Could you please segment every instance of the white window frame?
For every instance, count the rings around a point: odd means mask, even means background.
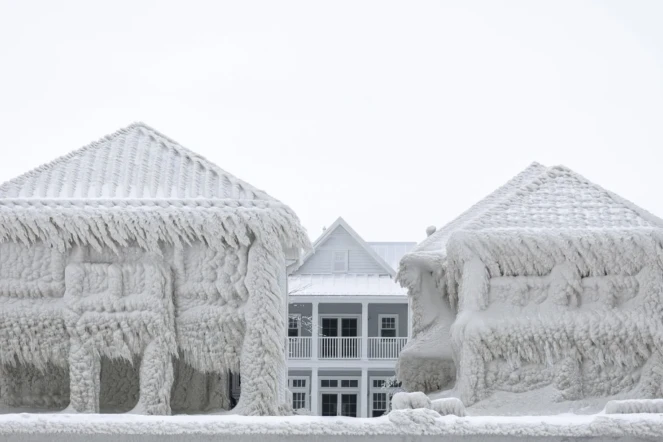
[[[333,250],[332,252],[331,267],[332,273],[347,273],[349,270],[349,250]],[[342,270],[337,270],[335,269],[336,259],[337,254],[343,254],[344,256],[344,260],[345,268]]]
[[[354,338],[361,338],[362,325],[361,322],[361,314],[320,314],[318,318],[319,337],[323,337],[322,334],[322,319],[337,318],[337,328],[339,335],[335,336],[340,338],[342,334],[342,319],[347,318],[357,318],[357,336]],[[351,338],[350,336],[346,338]]]
[[[317,415],[322,416],[322,394],[337,394],[337,416],[342,416],[342,401],[341,394],[356,394],[357,398],[357,408],[356,417],[361,417],[361,403],[362,399],[360,390],[361,386],[361,376],[320,376],[318,382],[318,402],[320,410],[315,411]],[[341,387],[341,380],[357,380],[357,387]],[[337,380],[337,387],[322,387],[322,380]]]
[[[290,324],[290,322],[289,322],[291,318],[296,318],[297,320],[297,336],[295,337],[301,337],[302,315],[298,313],[294,313],[296,314],[288,314],[288,337],[292,337],[294,336],[289,336]]]
[[[288,376],[288,386],[289,390],[293,393],[305,393],[305,409],[310,410],[310,394],[311,389],[310,378],[309,376]],[[293,380],[305,380],[305,387],[293,387]]]
[[[385,381],[383,382],[387,383],[393,378],[386,376],[369,376],[368,382],[369,382],[369,417],[373,417],[374,407],[374,396],[373,398],[374,393],[386,393],[386,409],[384,414],[386,414],[390,411],[391,407],[391,401],[394,394],[399,391],[399,387],[373,387],[373,381],[378,380]]]
[[[379,314],[378,317],[378,334],[380,338],[390,339],[390,337],[383,337],[382,334],[382,330],[392,330],[390,329],[383,329],[382,326],[382,319],[385,318],[394,318],[395,320],[395,336],[392,338],[398,338],[399,336],[399,325],[398,321],[399,319],[399,315],[397,314]]]

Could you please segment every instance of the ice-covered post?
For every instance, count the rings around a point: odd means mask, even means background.
[[[249,248],[247,271],[245,282],[249,293],[246,309],[246,330],[240,358],[240,371],[242,378],[242,392],[236,408],[238,413],[246,415],[280,415],[279,406],[284,403],[280,401],[284,394],[283,374],[286,369],[286,354],[283,342],[286,330],[285,294],[279,284],[279,275],[285,268],[285,256],[281,245],[278,240],[267,235],[258,235]]]

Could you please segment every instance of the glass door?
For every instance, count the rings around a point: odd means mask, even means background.
[[[324,358],[332,358],[337,356],[338,344],[338,339],[337,339],[339,331],[339,318],[331,318],[323,317],[321,321],[322,325],[322,336],[329,339],[322,339],[320,343],[320,355]]]
[[[357,394],[341,394],[341,415],[351,417],[357,417]]]
[[[341,318],[341,329],[342,337],[349,338],[354,338],[358,336],[358,318]],[[342,339],[341,352],[342,352],[341,357],[346,358],[354,358],[358,357],[358,339]]]
[[[338,416],[338,394],[335,393],[331,394],[322,393],[321,397],[322,401],[322,416]]]

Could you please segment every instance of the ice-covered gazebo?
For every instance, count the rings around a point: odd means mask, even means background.
[[[396,371],[406,390],[432,391],[450,388],[469,406],[498,392],[517,393],[543,389],[553,397],[542,395],[539,402],[596,398],[649,398],[662,396],[663,374],[659,369],[663,360],[663,220],[589,181],[565,167],[548,167],[533,164],[491,195],[430,236],[402,259],[398,279],[409,288],[413,309],[413,339],[402,352]]]
[[[171,408],[188,411],[229,407],[229,372],[241,376],[241,397],[235,410],[245,414],[278,414],[286,400],[285,333],[286,314],[285,281],[285,257],[308,245],[308,239],[292,209],[139,122],[1,185],[0,199],[0,400],[13,406],[69,407],[78,412],[98,412],[101,408],[150,414],[168,414]]]

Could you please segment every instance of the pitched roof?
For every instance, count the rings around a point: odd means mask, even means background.
[[[289,296],[308,296],[312,295],[335,296],[350,296],[354,295],[369,296],[406,296],[406,290],[401,287],[388,275],[378,275],[374,274],[366,275],[353,275],[344,274],[316,275],[304,274],[306,275],[292,275],[288,279]]]
[[[304,257],[299,265],[290,271],[293,273],[315,253],[315,249],[326,241],[337,228],[341,227],[345,229],[350,235],[366,252],[380,266],[392,277],[395,276],[396,272],[393,268],[386,263],[384,259],[380,257],[372,247],[362,239],[342,217],[340,217],[317,238],[313,244],[313,248]]]
[[[662,227],[663,221],[631,203],[593,183],[571,170],[563,166],[555,166],[544,171],[534,179],[494,203],[484,212],[462,226],[462,230],[524,229],[531,230],[608,229],[612,230]]]
[[[47,199],[53,202],[63,199],[101,200],[106,199],[132,199],[136,200],[151,199],[222,199],[275,201],[274,199],[221,169],[201,156],[192,152],[143,123],[135,123],[129,126],[75,151],[0,185],[0,198],[22,199],[26,200]]]
[[[412,250],[412,253],[444,250],[447,241],[452,233],[481,215],[500,201],[515,191],[524,184],[528,183],[545,171],[546,167],[538,163],[534,162],[502,186],[472,206],[456,218],[438,230],[423,241]]]
[[[221,169],[217,166],[142,123],[135,123],[104,138],[0,185],[0,241],[11,240],[29,244],[41,240],[62,251],[74,244],[88,244],[98,249],[105,245],[113,250],[134,243],[146,249],[159,251],[162,243],[177,245],[203,239],[210,247],[226,248],[229,244],[251,244],[254,238],[259,236],[270,245],[296,249],[311,247],[306,233],[294,212],[284,204]]]

